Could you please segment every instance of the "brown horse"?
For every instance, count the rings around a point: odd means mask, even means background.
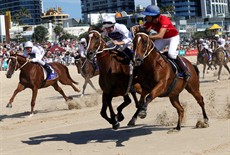
[[[212,55],[212,59],[211,64],[214,65],[219,65],[218,76],[218,81],[220,80],[220,76],[221,72],[223,66],[226,68],[230,76],[230,70],[227,64],[230,60],[230,57],[226,58],[226,55],[224,51],[224,48],[220,47],[218,48],[214,51]],[[229,78],[230,80],[230,77]]]
[[[85,80],[83,85],[83,89],[81,97],[82,96],[84,96],[86,87],[88,83],[95,91],[97,91],[97,90],[93,84],[91,80],[92,77],[93,79],[93,77],[98,75],[99,74],[99,70],[95,68],[95,65],[94,67],[93,62],[88,59],[84,58],[79,55],[78,55],[76,59],[75,57],[75,64],[77,68],[79,75],[80,73]]]
[[[137,33],[134,38],[134,50],[135,54],[134,61],[136,67],[137,77],[142,89],[140,104],[144,104],[141,109],[139,115],[142,118],[146,117],[147,106],[151,101],[157,97],[169,97],[171,104],[177,109],[178,115],[178,121],[175,132],[181,130],[181,124],[184,114],[184,110],[180,103],[179,98],[179,94],[185,89],[190,93],[191,93],[201,107],[205,123],[209,122],[206,113],[203,98],[200,92],[199,87],[199,79],[198,72],[199,72],[197,67],[191,64],[188,60],[181,56],[181,58],[186,64],[191,75],[191,77],[188,82],[187,82],[174,71],[172,66],[168,60],[155,48],[154,44],[147,34],[143,33]]]
[[[130,70],[129,65],[122,64],[114,58],[114,51],[108,48],[100,33],[94,29],[89,32],[89,40],[88,47],[86,51],[88,59],[92,59],[96,56],[99,69],[99,84],[103,92],[102,97],[102,106],[100,114],[105,119],[112,125],[113,129],[119,129],[119,122],[123,120],[124,118],[122,111],[125,107],[131,103],[131,100],[128,94],[131,81],[130,80],[131,75],[130,74]],[[117,109],[118,113],[116,115],[112,106],[112,99],[119,96],[123,96],[124,101]],[[131,122],[128,124],[133,126],[139,112],[137,111],[134,115]],[[135,91],[130,91],[135,101],[137,108],[138,106],[138,102]],[[136,84],[135,89],[140,92],[141,88]],[[106,112],[108,107],[110,112],[110,116],[109,118]]]
[[[73,99],[71,97],[67,97],[63,91],[58,85],[58,81],[63,84],[66,85],[70,85],[75,91],[80,92],[80,89],[74,86],[74,84],[79,84],[76,82],[71,78],[67,67],[62,64],[55,62],[50,64],[54,70],[55,70],[58,75],[57,79],[52,80],[48,80],[43,87],[41,87],[44,79],[43,69],[42,68],[39,64],[30,62],[29,60],[21,55],[17,54],[11,53],[9,59],[8,66],[9,66],[8,70],[6,74],[7,78],[11,78],[14,72],[15,71],[19,69],[21,70],[20,73],[18,86],[17,87],[9,101],[7,105],[7,107],[11,108],[15,97],[18,93],[27,88],[28,88],[32,89],[31,110],[31,114],[33,114],[34,110],[35,102],[39,88],[44,88],[49,86],[53,86],[55,90],[59,92],[63,97],[65,101]]]

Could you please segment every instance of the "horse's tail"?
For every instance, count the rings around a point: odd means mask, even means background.
[[[199,73],[200,73],[198,68],[196,64],[193,64],[193,66],[199,78]]]
[[[71,77],[68,69],[67,66],[63,65],[66,71],[67,76],[73,83],[78,85],[79,83],[73,80]]]

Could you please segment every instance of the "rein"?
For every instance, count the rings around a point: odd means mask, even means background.
[[[16,60],[16,64],[14,69],[15,71],[19,69],[20,71],[29,61],[28,60],[22,65],[18,68],[15,67],[21,64],[18,63],[18,59],[17,58],[19,57],[15,56],[10,56],[9,58],[11,59],[15,59]]]
[[[140,32],[141,33],[137,33],[136,35],[141,34],[139,35],[144,35],[148,38],[147,42],[148,40],[148,44],[146,49],[142,57],[141,58],[143,61],[149,54],[150,56],[150,54],[153,50],[155,47],[154,43],[152,41],[147,34]],[[139,42],[140,42],[141,38],[142,37],[138,37],[138,39],[137,46]],[[151,49],[149,51],[148,48],[152,45],[153,45]],[[136,54],[136,49],[135,52]]]

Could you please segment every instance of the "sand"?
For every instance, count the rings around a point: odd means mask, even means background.
[[[230,82],[228,73],[224,68],[221,75],[221,81],[217,82],[217,71],[211,71],[207,74],[205,79],[200,78],[200,89],[206,104],[206,109],[209,119],[209,127],[200,129],[195,128],[196,122],[202,118],[201,109],[192,96],[187,91],[183,91],[180,96],[180,100],[185,109],[185,117],[183,122],[181,131],[177,133],[168,134],[169,130],[176,126],[177,118],[176,109],[172,106],[167,98],[158,98],[151,102],[148,108],[148,116],[144,119],[138,119],[135,127],[128,127],[127,124],[131,118],[135,110],[134,102],[125,108],[123,112],[125,119],[121,122],[119,130],[112,130],[110,124],[100,116],[101,102],[101,92],[96,92],[89,86],[87,86],[86,95],[81,98],[81,93],[77,93],[69,86],[60,85],[67,95],[73,97],[75,102],[79,104],[78,109],[69,110],[67,105],[62,97],[51,87],[39,90],[35,107],[35,116],[29,117],[31,94],[31,90],[27,89],[18,94],[14,100],[12,108],[5,108],[17,85],[19,78],[19,71],[16,72],[11,79],[7,79],[3,70],[0,74],[0,155],[74,155],[90,154],[103,155],[142,155],[149,154],[174,155],[180,154],[191,155],[230,155]],[[72,77],[79,82],[79,87],[82,88],[84,80],[78,73],[75,66],[68,66]],[[122,101],[122,97],[113,98],[114,110]],[[98,76],[92,79],[96,88],[100,89],[98,83]],[[193,62],[196,62],[195,57],[187,57]],[[202,65],[198,67],[202,71]]]

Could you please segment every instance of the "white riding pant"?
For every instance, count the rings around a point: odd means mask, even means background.
[[[161,52],[164,52],[162,51],[167,45],[168,47],[168,54],[169,58],[174,59],[176,59],[178,55],[179,51],[177,49],[180,42],[180,38],[178,34],[177,36],[171,37],[173,38],[161,39],[155,40],[154,43],[157,49]]]

